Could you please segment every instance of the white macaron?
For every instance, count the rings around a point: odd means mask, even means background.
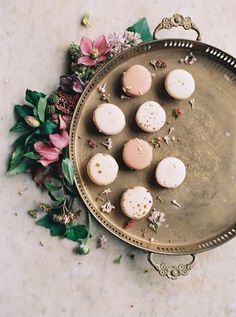
[[[136,187],[129,189],[126,190],[123,194],[121,198],[121,208],[125,215],[132,219],[140,219],[145,217],[149,212],[153,204],[153,199],[150,193],[145,187],[141,186],[136,186]]]
[[[89,177],[92,181],[94,183],[101,186],[105,186],[111,184],[116,179],[118,172],[119,167],[115,159],[110,155],[101,153],[97,153],[90,159],[87,165],[87,173]]]
[[[144,131],[150,133],[158,131],[165,123],[166,119],[166,115],[165,111],[162,107],[161,105],[154,101],[145,101],[139,108],[136,114],[136,122],[139,127]]]
[[[156,176],[156,180],[158,183],[160,185],[167,188],[175,188],[181,185],[183,182],[185,178],[186,174],[186,168],[184,163],[179,159],[175,157],[169,157],[162,159],[157,166],[155,176]]]
[[[93,114],[93,119],[94,123],[99,131],[100,132],[106,135],[115,135],[122,131],[125,125],[125,118],[124,114],[120,108],[113,104],[107,103],[103,103],[105,104],[98,105]]]
[[[181,100],[187,99],[191,97],[191,96],[195,90],[195,82],[193,77],[190,73],[183,69],[177,69],[170,71],[167,75],[165,79],[165,87],[169,95],[176,99]]]

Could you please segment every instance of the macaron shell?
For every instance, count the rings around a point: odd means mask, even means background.
[[[101,186],[105,186],[111,184],[116,179],[118,172],[119,167],[115,159],[110,155],[101,153],[97,153],[90,159],[87,165],[87,173],[92,182],[96,184]]]
[[[93,114],[93,119],[94,123],[98,130],[106,135],[115,135],[122,131],[125,126],[125,118],[124,114],[120,108],[115,105],[109,103],[106,103],[99,105],[95,110]]]
[[[176,99],[181,100],[187,99],[191,97],[191,96],[195,90],[195,82],[193,77],[190,73],[185,70],[181,69],[175,69],[168,73],[165,80],[165,87],[169,95]]]
[[[153,199],[150,193],[145,187],[141,186],[136,186],[136,187],[129,189],[126,190],[123,194],[121,200],[121,208],[125,215],[132,219],[141,219],[145,217],[149,212],[153,204]]]
[[[160,161],[156,169],[156,174],[155,172],[156,179],[159,184],[160,185],[167,188],[175,188],[181,185],[183,182],[185,178],[186,174],[186,169],[185,165],[180,159],[173,157],[167,157]]]
[[[124,161],[127,166],[132,169],[137,170],[141,170],[145,168],[150,165],[151,161],[152,161],[153,153],[152,147],[145,141],[141,139],[136,138],[129,141],[124,145],[122,155]]]
[[[144,131],[150,133],[158,131],[165,124],[166,118],[166,114],[164,109],[157,102],[153,101],[147,101],[141,105],[138,110],[135,117],[137,125]]]
[[[151,74],[148,69],[141,65],[134,65],[130,67],[129,67],[126,72],[123,73],[122,80],[122,88],[125,93],[130,96],[133,97],[141,96],[149,91],[151,87],[152,79]]]

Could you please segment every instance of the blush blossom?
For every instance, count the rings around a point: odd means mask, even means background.
[[[79,57],[78,62],[78,64],[82,64],[88,66],[92,66],[106,60],[106,55],[110,50],[110,48],[107,43],[106,39],[104,35],[100,35],[95,41],[92,41],[86,37],[82,37],[80,44],[80,46],[81,52],[83,56]]]
[[[61,133],[51,134],[49,136],[51,143],[44,143],[41,141],[39,141],[34,144],[34,148],[36,152],[40,155],[40,159],[37,161],[40,163],[44,166],[48,166],[50,164],[59,160],[59,157],[61,153],[61,150],[67,146],[68,146],[69,142],[69,136],[67,132],[68,131],[62,130]]]

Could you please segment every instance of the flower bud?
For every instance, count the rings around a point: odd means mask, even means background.
[[[31,127],[36,128],[40,126],[40,123],[35,117],[31,116],[26,116],[24,119],[27,124]]]
[[[88,246],[84,244],[81,244],[78,249],[78,253],[81,255],[87,255],[90,251],[90,250]]]

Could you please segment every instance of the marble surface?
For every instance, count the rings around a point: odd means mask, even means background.
[[[193,0],[148,0],[111,1],[79,0],[0,0],[0,92],[1,174],[0,199],[1,203],[0,222],[0,267],[1,271],[0,288],[0,317],[83,316],[94,317],[106,316],[119,317],[126,316],[145,317],[163,316],[174,317],[197,316],[232,317],[236,314],[235,292],[236,288],[235,262],[236,258],[236,240],[231,241],[221,247],[199,255],[197,259],[197,264],[188,277],[173,281],[159,277],[148,264],[144,252],[132,248],[109,234],[94,220],[93,227],[92,252],[87,256],[77,256],[72,251],[74,245],[68,241],[62,241],[56,238],[50,238],[47,231],[33,224],[25,211],[33,207],[45,198],[26,175],[8,179],[4,174],[11,143],[15,136],[9,134],[8,130],[12,125],[14,120],[12,112],[14,104],[23,102],[23,93],[26,88],[35,89],[49,93],[57,87],[59,75],[65,71],[66,49],[71,41],[78,41],[82,35],[87,34],[91,37],[110,31],[121,31],[142,16],[147,16],[152,30],[163,16],[170,16],[176,12],[191,16],[202,31],[204,41],[219,47],[236,56],[235,30],[236,24],[235,19],[236,1]],[[88,30],[80,26],[80,17],[88,11],[92,12],[92,28]],[[105,250],[95,248],[96,238],[103,232],[109,239]],[[120,265],[113,264],[113,259],[122,254],[124,259]],[[174,30],[171,35],[187,36],[183,30]],[[134,261],[129,258],[130,251],[136,255]],[[24,194],[20,196],[18,192],[26,188]],[[190,31],[187,37],[195,36]],[[44,245],[40,246],[40,240]]]

